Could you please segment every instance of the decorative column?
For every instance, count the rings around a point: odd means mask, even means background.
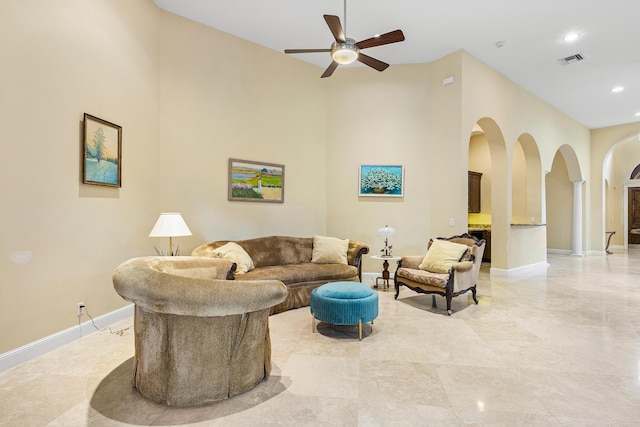
[[[582,245],[582,216],[583,218],[582,209],[582,185],[585,181],[579,180],[575,181],[572,181],[574,185],[573,200],[573,219],[572,242],[572,256],[583,256]]]

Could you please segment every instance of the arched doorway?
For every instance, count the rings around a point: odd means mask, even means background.
[[[507,153],[503,135],[497,123],[492,118],[482,118],[476,122],[471,132],[469,143],[469,171],[481,173],[481,206],[478,212],[469,213],[469,222],[470,226],[477,225],[489,232],[484,236],[488,241],[487,249],[492,268],[507,269],[507,243],[510,214],[508,215],[507,196],[509,189],[507,162]]]
[[[610,241],[610,246],[617,249],[640,248],[640,206],[640,166],[638,162],[640,155],[640,134],[633,134],[616,143],[605,155],[603,165],[603,227],[605,231],[615,232]]]

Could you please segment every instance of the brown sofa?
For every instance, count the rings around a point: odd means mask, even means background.
[[[313,253],[314,237],[308,237],[268,236],[264,237],[235,241],[250,256],[255,268],[243,274],[235,274],[235,280],[241,281],[272,280],[278,280],[284,283],[289,291],[285,300],[271,309],[272,314],[310,305],[310,294],[313,289],[328,282],[343,281],[361,281],[361,256],[369,252],[368,246],[361,242],[350,240],[347,253],[347,264],[320,264],[311,262]],[[202,256],[215,257],[217,249],[229,242],[228,239],[209,243],[199,246],[192,252],[192,256]]]

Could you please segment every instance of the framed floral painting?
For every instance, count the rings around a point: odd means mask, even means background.
[[[361,165],[359,172],[359,196],[394,197],[403,197],[404,189],[404,167],[401,165]]]

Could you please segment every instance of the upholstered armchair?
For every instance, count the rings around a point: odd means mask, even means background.
[[[116,268],[113,277],[114,288],[124,299],[135,303],[135,350],[133,380],[134,387],[144,396],[154,401],[172,406],[187,406],[200,405],[224,399],[251,389],[271,372],[271,348],[268,322],[270,308],[282,302],[288,294],[283,282],[275,280],[252,280],[244,281],[226,280],[237,266],[229,260],[199,257],[142,257],[128,260]]]
[[[465,293],[471,290],[474,303],[478,303],[476,296],[476,285],[486,241],[484,239],[480,240],[465,233],[465,234],[448,238],[439,238],[428,243],[426,256],[404,256],[398,263],[398,267],[394,276],[395,298],[398,298],[401,286],[405,286],[418,293],[431,294],[437,294],[446,297],[447,313],[452,315],[451,304],[452,298]],[[436,308],[435,295],[433,295],[433,307]]]

